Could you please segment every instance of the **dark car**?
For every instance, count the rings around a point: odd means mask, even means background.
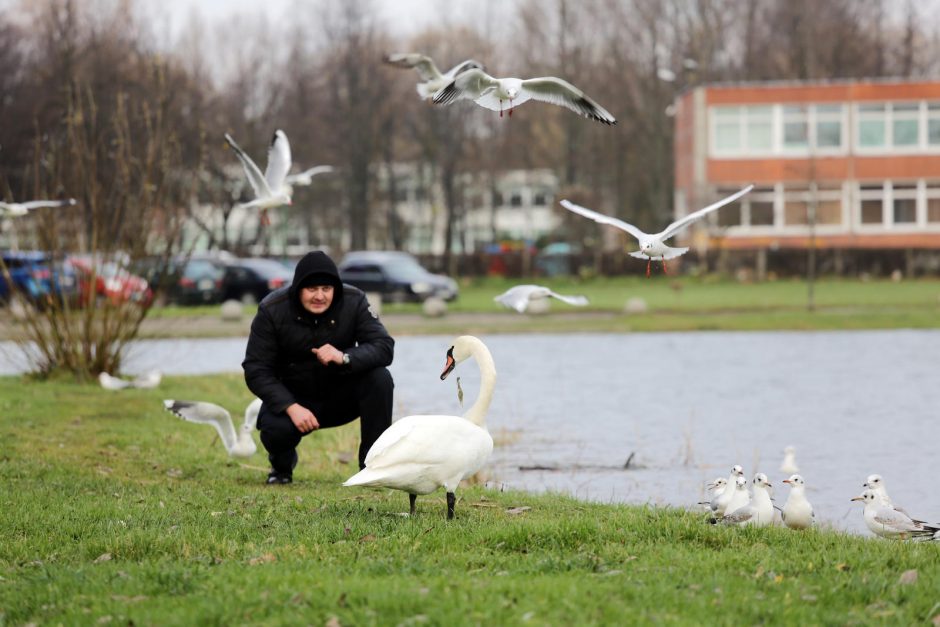
[[[270,292],[292,282],[293,272],[280,262],[265,258],[237,258],[226,261],[225,273],[223,281],[223,294],[224,300],[237,300],[247,303],[254,303],[259,302]]]
[[[214,304],[221,302],[224,276],[224,263],[216,259],[178,257],[168,261],[152,258],[142,263],[140,273],[148,279],[155,291],[160,291],[167,302],[182,305]]]
[[[35,305],[44,306],[50,298],[60,301],[66,300],[73,302],[77,300],[78,282],[74,269],[67,264],[53,262],[51,255],[41,251],[4,251],[1,256],[12,283],[12,289],[5,273],[0,272],[0,301],[9,301],[12,292],[18,293]]]
[[[457,298],[459,290],[455,281],[449,277],[431,273],[426,269],[410,254],[397,251],[354,251],[347,254],[338,266],[342,280],[367,292],[380,292],[384,300],[392,302],[422,302],[432,296],[451,301]]]

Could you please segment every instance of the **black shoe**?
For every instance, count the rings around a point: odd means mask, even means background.
[[[292,484],[292,475],[279,473],[273,471],[269,473],[265,483],[269,485],[282,484]]]

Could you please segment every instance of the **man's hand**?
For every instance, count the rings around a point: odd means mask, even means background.
[[[342,364],[344,353],[329,344],[325,344],[318,348],[312,348],[311,350],[321,364],[325,366],[331,363]]]
[[[313,413],[298,403],[294,403],[285,410],[299,431],[306,433],[319,428],[319,423]]]

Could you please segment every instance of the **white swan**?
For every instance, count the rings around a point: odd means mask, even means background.
[[[166,409],[181,418],[194,423],[211,424],[217,431],[229,455],[233,457],[250,457],[256,452],[257,448],[252,435],[255,427],[262,403],[261,399],[255,399],[246,408],[244,414],[244,421],[236,436],[236,433],[230,413],[221,406],[208,402],[169,400],[164,400],[164,405]]]
[[[152,389],[157,387],[160,383],[162,379],[162,373],[158,370],[153,370],[128,381],[111,375],[105,372],[101,372],[98,377],[100,385],[105,389],[110,390],[119,390],[128,388],[145,389]]]
[[[447,496],[447,519],[454,517],[455,491],[460,481],[478,471],[485,463],[492,452],[493,440],[486,427],[485,418],[491,401],[496,379],[496,370],[491,354],[482,341],[472,336],[459,336],[447,352],[445,368],[440,377],[443,381],[457,364],[472,356],[480,367],[481,379],[479,396],[473,405],[462,417],[450,415],[415,415],[405,417],[395,422],[378,438],[369,451],[365,460],[365,468],[345,482],[344,486],[386,487],[409,492],[411,516],[415,514],[415,502],[417,494],[428,494],[443,486]]]

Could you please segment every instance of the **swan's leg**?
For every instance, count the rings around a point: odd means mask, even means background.
[[[646,277],[649,278],[650,276],[650,270],[651,262],[651,258],[648,258],[648,263],[646,271]]]
[[[416,494],[409,494],[410,506],[410,516],[415,516],[416,512]]]
[[[454,492],[446,492],[447,504],[447,519],[454,519],[455,496]]]

